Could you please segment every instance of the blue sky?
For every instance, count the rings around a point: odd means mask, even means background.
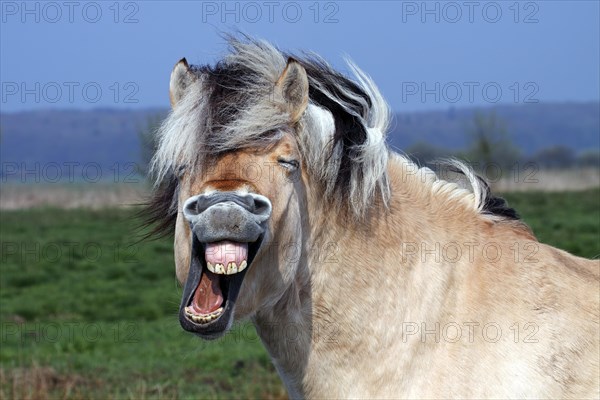
[[[598,101],[600,97],[600,10],[598,1],[458,1],[454,2],[416,1],[281,2],[277,1],[235,2],[148,1],[100,2],[40,2],[2,1],[1,8],[0,68],[2,87],[1,109],[7,112],[35,109],[112,107],[119,108],[163,107],[168,105],[168,77],[173,64],[184,55],[192,63],[214,62],[225,50],[225,44],[218,32],[236,29],[271,41],[283,49],[295,51],[310,50],[319,54],[344,71],[343,57],[348,56],[373,77],[395,111],[409,111],[501,103],[523,103],[539,101]]]

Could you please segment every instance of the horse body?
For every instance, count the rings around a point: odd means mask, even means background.
[[[153,163],[159,186],[150,211],[165,228],[174,229],[177,278],[185,285],[180,311],[181,327],[209,340],[223,335],[235,320],[251,318],[292,398],[345,398],[536,397],[597,397],[599,384],[598,262],[581,259],[538,242],[531,232],[501,200],[491,197],[486,186],[465,167],[456,163],[466,182],[451,183],[386,148],[387,107],[376,88],[364,74],[355,68],[358,84],[338,74],[318,59],[293,60],[264,42],[232,40],[233,52],[215,67],[191,67],[183,60],[175,66],[171,79],[172,112],[161,128],[159,147]]]
[[[439,222],[440,209],[457,204],[424,191],[411,191],[410,184],[420,185],[417,176],[406,175],[402,164],[392,160],[390,164],[392,194],[389,211],[360,229],[349,230],[337,221],[322,225],[316,236],[327,242],[340,244],[336,262],[325,262],[321,259],[308,260],[306,266],[310,287],[295,286],[273,309],[260,311],[253,320],[293,397],[369,398],[565,398],[585,398],[598,396],[598,262],[579,258],[536,241],[527,228],[519,223],[494,222],[470,209],[467,202],[458,205]],[[461,256],[436,250],[436,245],[463,245]],[[486,247],[502,254],[486,254],[481,248],[491,243],[498,247]],[[291,326],[303,328],[297,337]]]

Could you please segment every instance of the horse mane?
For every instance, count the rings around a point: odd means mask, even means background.
[[[279,139],[279,132],[289,128],[289,118],[284,110],[277,111],[268,100],[275,83],[290,57],[296,59],[306,70],[309,81],[309,105],[300,123],[298,141],[306,167],[327,200],[357,219],[363,218],[375,195],[386,205],[390,196],[387,168],[390,151],[385,141],[390,117],[389,108],[373,81],[353,63],[347,62],[356,80],[346,77],[314,54],[293,55],[279,50],[267,42],[246,37],[240,38],[229,36],[230,52],[213,66],[191,66],[196,79],[158,130],[158,147],[151,165],[151,171],[155,181],[154,195],[148,205],[147,221],[155,225],[154,233],[169,233],[173,231],[177,213],[177,183],[176,174],[184,168],[193,173],[200,171],[209,158],[232,150],[267,145]],[[471,185],[474,196],[473,206],[482,213],[499,213],[509,218],[513,215],[504,209],[504,204],[489,195],[489,187],[464,164],[454,162],[455,166],[464,173]]]

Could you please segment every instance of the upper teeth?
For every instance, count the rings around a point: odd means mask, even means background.
[[[208,270],[216,274],[220,274],[231,275],[236,273],[241,272],[247,267],[247,261],[243,260],[239,266],[234,262],[230,262],[226,265],[219,263],[213,264],[207,261]]]

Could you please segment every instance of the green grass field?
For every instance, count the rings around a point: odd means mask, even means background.
[[[214,342],[204,342],[180,329],[176,316],[181,291],[175,282],[171,239],[140,243],[135,242],[138,237],[131,229],[133,210],[79,210],[38,209],[23,211],[2,212],[0,218],[1,249],[0,292],[0,398],[30,399],[55,398],[285,398],[286,394],[275,371],[252,326],[248,324],[240,324],[226,337]],[[568,193],[513,193],[505,196],[532,228],[540,240],[585,257],[597,257],[600,253],[600,189]]]

